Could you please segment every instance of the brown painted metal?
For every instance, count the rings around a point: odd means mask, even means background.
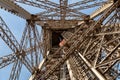
[[[27,23],[24,31],[22,37],[20,45],[10,30],[2,19],[2,17],[0,21],[0,36],[11,49],[14,53],[6,56],[0,57],[0,67],[1,69],[6,66],[14,62],[13,67],[10,76],[9,80],[18,80],[22,66],[23,63],[34,76],[33,80],[42,80],[40,79],[47,80],[57,80],[61,79],[70,80],[69,70],[67,68],[66,60],[68,60],[70,65],[71,70],[73,74],[72,76],[77,80],[113,80],[118,78],[119,76],[120,53],[120,18],[119,20],[120,15],[119,12],[120,0],[108,0],[104,1],[88,0],[79,1],[71,4],[70,5],[69,0],[59,0],[59,2],[58,3],[47,0],[13,0],[7,1],[9,0],[2,0],[4,1],[0,1],[0,6],[9,12],[10,12],[23,18],[26,19]],[[33,15],[29,13],[18,5],[15,4],[20,3],[43,9],[44,9],[44,11]],[[96,6],[103,6],[99,8],[94,12],[94,13],[90,15],[85,14],[79,11],[85,9],[90,10],[88,9]],[[40,70],[38,67],[42,57],[46,60],[45,61]],[[42,27],[41,30],[41,35],[36,26],[36,24],[40,25]],[[59,46],[60,42],[63,41],[63,39],[65,43],[61,46]],[[97,19],[92,20],[91,17],[93,18],[97,17]],[[80,25],[77,24],[79,23]]]

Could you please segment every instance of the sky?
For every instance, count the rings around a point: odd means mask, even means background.
[[[18,41],[19,43],[22,36],[22,33],[24,29],[26,22],[27,21],[17,16],[7,12],[8,11],[6,11],[2,9],[0,9],[0,15],[3,19],[14,35]],[[9,79],[9,75],[13,64],[10,65],[2,69],[0,69],[0,80],[7,80]],[[12,52],[8,46],[6,45],[2,39],[0,39],[0,57],[7,55],[12,53]],[[31,13],[34,14],[42,11],[42,9],[40,9],[36,8],[21,4],[18,5],[20,5],[25,9]],[[30,78],[30,73],[26,70],[24,66],[23,67],[21,74],[22,72],[22,74],[20,78],[20,80],[28,80],[29,76]],[[69,0],[69,3],[72,3],[77,1],[79,0]],[[52,0],[50,1],[57,2],[58,4],[58,0]],[[93,10],[89,11],[90,12]]]

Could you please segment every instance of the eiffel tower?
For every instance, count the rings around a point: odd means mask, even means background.
[[[27,80],[119,80],[120,78],[120,21],[120,0],[63,0],[0,0],[0,7],[4,10],[13,15],[20,17],[26,21],[26,26],[24,26],[24,30],[20,41],[18,41],[4,19],[0,16],[0,39],[4,41],[6,45],[10,48],[13,53],[0,57],[0,71],[6,67],[12,64],[11,72],[10,72],[8,80],[20,80],[22,74],[23,66],[28,70],[31,76]],[[33,14],[26,9],[30,7],[41,9],[40,13]],[[28,6],[26,7],[23,6]]]

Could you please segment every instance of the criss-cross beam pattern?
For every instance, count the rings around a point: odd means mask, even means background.
[[[12,1],[21,3],[25,4],[36,7],[47,10],[48,11],[54,11],[54,12],[58,11],[58,8],[54,9],[56,8],[52,6],[52,8],[50,4],[51,4],[49,0],[49,2],[38,0],[33,0],[35,1],[31,0],[12,0]],[[55,2],[54,4],[56,4]]]
[[[10,49],[11,47],[11,50],[15,53],[17,58],[22,62],[24,63],[22,64],[26,64],[25,65],[28,69],[31,73],[32,72],[32,68],[30,64],[29,63],[29,62],[27,58],[24,58],[25,52],[26,51],[21,50],[20,46],[16,39],[10,30],[7,26],[6,24],[0,16],[0,36],[9,47]]]
[[[65,1],[63,0],[58,1],[61,3],[57,4],[59,3],[54,3],[54,2],[47,0],[49,1],[37,0],[33,0],[35,1],[29,0],[14,0],[14,1],[25,4],[36,7],[46,10],[47,11],[42,12],[36,15],[40,16],[40,18],[43,17],[45,17],[44,20],[46,17],[46,16],[52,12],[53,12],[59,16],[60,16],[60,17],[56,19],[61,19],[63,16],[60,15],[66,15],[70,13],[74,14],[74,15],[78,15],[80,16],[87,15],[79,11],[81,10],[90,8],[98,6],[100,6],[108,1],[98,1],[94,0],[80,1],[77,2],[72,4],[68,4],[68,1],[66,0]],[[57,17],[53,14],[51,14],[52,16],[51,18],[55,17],[54,16]],[[70,17],[74,16],[73,17],[75,16],[72,15],[70,16],[69,14]],[[81,17],[78,18],[81,19]]]
[[[17,60],[16,53],[14,53],[4,56],[0,57],[0,69],[1,69],[16,61]],[[25,49],[25,52],[26,56],[30,54],[30,51],[31,53],[34,49],[35,47],[36,49],[40,47],[41,46],[38,46],[34,47]],[[42,51],[41,50],[41,52],[42,52]]]
[[[49,78],[50,75],[62,64],[66,61],[66,58],[67,60],[69,56],[74,52],[78,50],[79,49],[77,48],[82,49],[83,46],[82,46],[84,43],[84,41],[86,45],[86,39],[88,39],[91,37],[86,37],[86,36],[91,34],[92,33],[94,29],[96,29],[97,26],[101,25],[101,24],[112,12],[113,11],[120,5],[119,2],[120,4],[120,0],[119,0],[117,1],[107,10],[105,12],[95,24],[91,25],[91,27],[86,30],[84,34],[83,32],[83,34],[78,37],[80,38],[76,38],[79,40],[74,41],[72,45],[71,43],[71,45],[66,51],[66,52],[62,58],[63,59],[59,59],[61,60],[55,62],[53,66],[49,67],[51,68],[45,72],[44,75],[39,75],[41,76],[37,79],[45,79]],[[112,51],[107,55],[107,57],[102,60],[102,61],[107,59],[108,55],[109,57],[111,53],[112,54],[119,46],[119,45],[120,44],[116,45]],[[69,38],[67,43],[69,43],[69,41],[74,39],[75,38],[75,34],[77,34],[80,30],[79,29]],[[101,74],[97,72],[96,76],[101,80],[105,80],[105,78],[99,75]],[[86,61],[87,65],[90,67],[92,66],[89,66],[93,64],[91,63],[90,65],[87,60],[86,58],[85,60],[85,58],[81,56],[81,58],[85,61]],[[61,51],[63,47],[61,48],[60,48],[54,53],[57,53],[55,54],[60,53],[60,51]],[[96,60],[94,64],[95,65],[96,65],[96,61],[99,61],[97,60],[96,59],[98,59],[98,57],[95,58],[95,60]],[[96,73],[95,69],[94,71],[93,69],[94,75]],[[80,53],[80,55],[84,54],[82,53]],[[96,56],[100,55],[98,54],[96,54]],[[80,25],[83,26],[85,25]]]
[[[59,74],[62,70],[61,78],[67,78],[71,77],[71,79],[80,80],[78,79],[87,80],[113,80],[117,79],[120,75],[119,69],[120,61],[120,34],[119,36],[120,30],[120,17],[120,13],[119,15],[120,9],[120,0],[78,0],[77,2],[73,3],[69,2],[69,0],[58,0],[58,2],[53,2],[49,0],[1,0],[0,3],[0,7],[12,13],[25,19],[26,19],[27,23],[24,31],[23,32],[22,38],[20,44],[18,42],[2,18],[0,16],[0,36],[3,40],[13,52],[13,54],[5,55],[7,56],[0,57],[0,69],[1,69],[7,66],[12,63],[14,63],[10,74],[9,80],[19,80],[20,75],[23,63],[27,69],[32,73],[30,80],[42,80],[51,79],[55,80],[59,78]],[[64,38],[65,42],[62,47],[54,46],[56,47],[47,44],[51,44],[51,37],[53,37],[53,33],[50,32],[54,31],[58,31],[58,33],[60,29],[60,40]],[[32,15],[24,9],[18,5],[16,3],[20,3],[43,9],[44,11]],[[101,6],[101,7],[94,11],[90,16],[90,18],[80,11],[85,10],[90,10],[88,9],[95,7],[99,7],[97,6]],[[43,33],[40,35],[36,24],[38,24],[42,26]],[[63,64],[67,65],[69,71],[67,72],[66,72],[65,67],[65,65],[63,69]],[[69,72],[69,76],[65,73],[68,73]],[[94,20],[90,19],[92,18],[96,19]],[[65,31],[62,34],[61,31]],[[58,73],[57,75],[57,71],[60,71]],[[64,62],[67,61],[67,63]],[[79,25],[76,24],[78,23]],[[57,50],[55,51],[52,50]],[[59,58],[58,56],[59,53]],[[43,57],[43,62],[42,60]],[[62,66],[61,68],[59,67]]]
[[[39,18],[43,17],[47,17],[45,16],[40,14],[44,14],[54,12],[60,15],[61,11],[60,13],[60,4],[55,3],[50,1],[45,1],[37,0],[31,1],[33,0],[15,0],[14,1],[25,4],[36,7],[46,10],[48,11],[46,11],[41,13],[41,12],[37,15],[41,17]],[[71,9],[67,8],[66,11],[67,13],[71,12],[75,13],[79,15],[86,15],[84,13]],[[64,5],[64,2],[63,3]],[[66,3],[67,3],[67,2],[66,1]],[[58,17],[58,19],[59,19],[59,18]],[[12,0],[12,1],[13,1],[13,0]]]
[[[29,22],[29,19],[26,25],[26,28],[24,29],[27,29],[23,32],[25,32],[23,37],[24,37],[22,41],[24,47],[22,48],[25,49],[31,48],[31,50],[29,51],[30,57],[31,55],[30,60],[32,67],[38,66],[40,62],[40,58],[42,58],[43,52],[41,50],[43,49],[41,43],[41,36],[40,36],[36,26],[35,27],[35,22],[31,20]]]
[[[75,3],[69,4],[68,2],[70,1],[66,0],[59,0],[59,3],[57,3],[47,0],[48,1],[42,0],[33,0],[35,1],[31,0],[10,0],[15,2],[17,3],[21,3],[26,4],[31,6],[40,8],[41,9],[46,10],[42,12],[35,14],[38,16],[36,17],[40,19],[39,23],[38,21],[37,23],[42,26],[45,24],[43,23],[48,23],[50,25],[51,29],[52,27],[57,28],[62,28],[64,27],[69,28],[76,24],[78,22],[79,22],[80,19],[80,21],[84,18],[82,17],[87,15],[83,13],[82,14],[81,10],[87,9],[95,7],[100,6],[103,4],[108,3],[108,1],[104,0],[106,1],[102,0],[104,1],[88,0],[78,1]],[[62,23],[64,19],[64,23],[65,25],[62,25],[61,26],[61,21]],[[69,24],[70,25],[67,25],[65,24]],[[76,21],[77,19],[78,21]]]

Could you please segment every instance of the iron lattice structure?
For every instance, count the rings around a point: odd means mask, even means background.
[[[26,20],[26,25],[24,29],[20,44],[16,39],[9,28],[6,24],[4,20],[0,16],[0,37],[8,46],[14,53],[1,57],[0,58],[0,69],[2,69],[10,64],[14,63],[11,71],[9,80],[19,80],[20,74],[21,74],[22,64],[24,64],[31,74],[30,80],[117,80],[120,76],[120,65],[119,67],[120,61],[120,21],[119,23],[120,17],[120,0],[79,0],[73,4],[68,0],[57,0],[55,3],[51,0],[0,0],[0,4],[1,8]],[[21,7],[18,3],[20,3],[31,6],[43,9],[44,11],[34,14],[29,13],[29,12]],[[88,11],[96,6],[98,8],[90,14],[86,14],[80,11],[84,10]],[[62,39],[66,42],[60,47],[58,46]],[[38,30],[37,25],[40,25],[41,31]]]

